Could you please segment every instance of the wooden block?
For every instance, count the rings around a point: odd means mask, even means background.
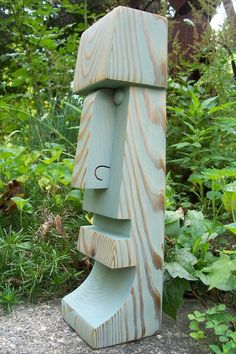
[[[78,242],[78,250],[88,256],[110,268],[121,268],[136,266],[136,257],[133,242],[131,239],[130,234],[131,224],[129,220],[120,220],[108,218],[100,215],[94,214],[94,224],[91,226],[87,226],[81,227]]]
[[[166,92],[164,75],[159,88],[156,79],[148,83],[149,71],[160,73],[160,62],[165,56],[157,57],[155,66],[152,59],[146,62],[146,70],[134,56],[143,52],[150,57],[152,53],[158,54],[161,48],[166,48],[162,41],[166,41],[161,28],[158,34],[154,23],[167,24],[163,19],[151,20],[153,15],[141,13],[137,11],[119,7],[106,16],[97,25],[95,33],[103,33],[107,41],[97,39],[97,47],[87,39],[81,42],[80,66],[88,69],[84,78],[81,72],[81,79],[88,90],[92,89],[94,83],[101,85],[101,89],[88,96],[83,115],[74,175],[74,181],[80,180],[85,187],[83,208],[94,213],[94,225],[81,228],[78,243],[78,249],[95,259],[95,264],[89,276],[83,284],[63,299],[63,317],[92,348],[104,347],[152,335],[160,330],[162,309],[164,224],[165,167]],[[93,178],[94,167],[106,157],[110,164],[109,179],[102,188],[98,188],[98,183]],[[123,64],[123,71],[112,50],[118,48],[118,38],[129,51],[129,60],[120,59]],[[112,82],[112,89],[103,89],[104,81],[100,80],[103,76],[98,76],[99,67],[104,74],[104,67],[109,69],[109,78]],[[94,142],[99,136],[109,140],[107,153],[105,145]],[[154,33],[156,37],[156,47],[152,50],[148,38],[154,38]],[[92,48],[96,48],[97,53],[101,50],[102,59],[97,60]],[[96,98],[99,103],[100,92],[104,98],[98,105],[102,109],[96,109]],[[140,36],[140,41],[134,41],[135,33]],[[101,124],[102,128],[97,124],[93,127],[93,119]],[[123,31],[122,37],[112,33]],[[87,158],[82,157],[87,148]],[[132,70],[136,67],[136,77]],[[86,107],[91,102],[91,109]],[[89,167],[93,162],[93,157],[96,163]],[[130,30],[124,31],[127,25]],[[87,176],[81,179],[80,174]]]
[[[81,38],[76,67],[75,71],[74,86],[73,90],[82,94],[86,94],[97,88],[105,87],[114,88],[133,84],[140,85],[145,85],[155,87],[166,87],[167,63],[167,24],[166,19],[160,16],[125,7],[119,6],[84,32]]]
[[[118,319],[120,310],[126,301],[127,293],[131,290],[135,277],[135,267],[120,269],[111,269],[97,262],[96,262],[90,275],[81,286],[62,300],[62,316],[75,331],[79,333],[82,338],[94,348],[103,346],[102,343],[109,343],[109,337],[117,342],[121,342],[125,337],[129,338],[130,333],[126,333],[123,326],[119,327],[121,331],[117,331],[115,327],[110,326],[110,319],[114,318],[114,324],[116,327],[116,318]],[[126,315],[128,321],[129,312]],[[118,316],[114,316],[117,312]]]
[[[134,266],[136,265],[135,253],[132,240],[126,237],[123,237],[119,234],[115,235],[108,232],[103,232],[98,228],[94,226],[86,226],[80,228],[80,231],[78,243],[78,250],[88,256],[110,268],[122,268]]]

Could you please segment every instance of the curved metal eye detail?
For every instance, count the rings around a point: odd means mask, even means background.
[[[96,167],[94,171],[94,174],[97,179],[101,181],[102,181],[102,178],[99,178],[97,175],[97,170],[100,168],[111,168],[108,166],[104,165],[100,165]]]

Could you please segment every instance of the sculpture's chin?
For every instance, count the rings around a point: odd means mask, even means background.
[[[119,269],[111,269],[96,261],[93,270],[83,284],[74,291],[62,299],[62,316],[71,327],[93,348],[98,348],[120,343],[123,336],[121,332],[125,332],[129,325],[123,321],[125,303],[129,302],[129,297],[131,297],[131,290],[134,284],[136,271],[135,267]],[[130,336],[127,340],[135,339],[135,333],[130,333]],[[126,321],[131,321],[127,317]]]

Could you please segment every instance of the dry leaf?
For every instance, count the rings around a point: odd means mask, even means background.
[[[52,229],[54,222],[54,218],[53,214],[50,214],[44,223],[40,226],[36,232],[37,235],[41,237],[42,237],[46,236],[48,232]]]
[[[11,180],[6,186],[6,191],[2,194],[0,196],[0,210],[2,210],[5,214],[9,214],[10,212],[16,208],[16,204],[10,199],[15,196],[24,198],[24,193],[22,193],[22,183],[16,180]]]
[[[81,260],[81,262],[85,267],[90,269],[92,266],[92,264],[89,258],[90,257],[84,256]]]
[[[64,234],[65,236],[65,231],[62,224],[62,220],[60,216],[58,215],[56,215],[54,219],[54,224],[57,231],[59,235],[63,236]]]

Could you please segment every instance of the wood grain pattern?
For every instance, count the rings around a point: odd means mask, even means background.
[[[72,178],[72,186],[82,188],[91,189],[89,188],[98,189],[107,188],[109,184],[109,177],[110,173],[109,168],[101,168],[96,173],[96,166],[110,166],[114,131],[114,111],[113,92],[110,90],[99,90],[89,95],[85,100],[81,117],[81,123],[79,135],[74,168]]]
[[[135,271],[132,286],[126,290],[126,298],[119,309],[109,312],[110,318],[95,328],[90,324],[90,335],[83,335],[84,327],[81,317],[81,312],[85,305],[87,313],[96,312],[102,306],[99,299],[107,292],[107,286],[102,274],[96,276],[96,283],[98,287],[103,283],[103,287],[94,293],[89,303],[81,298],[80,287],[76,290],[76,294],[68,295],[64,300],[65,318],[76,331],[94,348],[102,347],[151,335],[160,329],[163,275],[164,211],[165,167],[165,90],[160,90],[137,87],[124,88],[124,100],[115,111],[115,133],[113,146],[109,188],[102,190],[85,190],[84,205],[85,209],[108,218],[118,219],[121,223],[131,219],[130,232],[122,239],[122,232],[103,232],[107,222],[100,225],[80,229],[78,249],[108,267],[113,268],[121,268],[120,279],[120,285],[123,281],[122,271],[133,267]],[[72,306],[71,297],[80,299],[76,306]],[[106,300],[112,305],[113,296]],[[74,318],[73,321],[68,319],[68,312]],[[91,292],[91,285],[86,287],[87,292]],[[73,311],[73,316],[67,308],[67,304]],[[90,323],[87,318],[83,318],[86,323]],[[78,322],[76,326],[73,324],[76,318]],[[124,140],[119,139],[124,135]]]
[[[97,228],[93,226],[86,226],[80,228],[80,233],[78,243],[78,250],[88,256],[110,268],[122,268],[134,266],[136,265],[134,248],[132,240],[130,238],[124,237],[106,232],[102,232]]]
[[[114,88],[130,84],[144,85],[158,87],[166,87],[167,63],[167,26],[166,19],[160,16],[121,6],[119,6],[84,32],[81,39],[75,73],[73,92],[78,92],[86,94],[95,88],[107,87]]]
[[[160,330],[162,309],[164,225],[165,162],[166,98],[166,90],[162,88],[155,88],[130,85],[119,90],[120,101],[111,97],[117,97],[116,90],[109,89],[109,94],[104,101],[105,105],[110,105],[110,118],[113,126],[106,131],[113,136],[110,152],[110,163],[109,182],[106,188],[95,188],[85,189],[83,209],[94,213],[94,225],[87,227],[81,227],[78,242],[78,250],[95,259],[95,264],[91,273],[83,284],[63,299],[63,317],[91,347],[98,348],[128,341],[151,335]],[[123,45],[134,40],[134,32],[142,37],[142,31],[154,32],[150,14],[146,15],[135,12],[130,18],[130,9],[113,12],[112,16],[125,27],[125,22],[129,22],[129,31],[122,32]],[[85,129],[81,126],[83,133],[80,137],[82,152],[85,145],[89,155],[93,145],[92,139],[98,137],[96,133],[90,136],[91,142],[87,145]],[[133,57],[129,56],[129,62],[123,69],[124,73],[135,75],[146,84],[145,78],[132,71]],[[132,50],[136,53],[146,49],[150,44],[132,44]],[[120,74],[121,70],[113,53],[113,71]],[[79,169],[76,160],[75,171],[88,169],[88,158]],[[160,65],[159,59],[153,58],[148,63],[148,67]],[[137,28],[136,17],[146,19],[139,23],[141,29]],[[155,51],[150,48],[147,55],[151,57]],[[106,26],[107,22],[103,19],[99,26]],[[87,174],[87,180],[91,178],[92,169]],[[113,84],[120,88],[120,80]],[[118,40],[118,33],[112,40]],[[116,32],[118,27],[112,24]],[[96,152],[95,156],[103,156]],[[145,36],[142,41],[148,41]],[[100,90],[92,94],[97,95]],[[97,72],[94,68],[93,75]]]

